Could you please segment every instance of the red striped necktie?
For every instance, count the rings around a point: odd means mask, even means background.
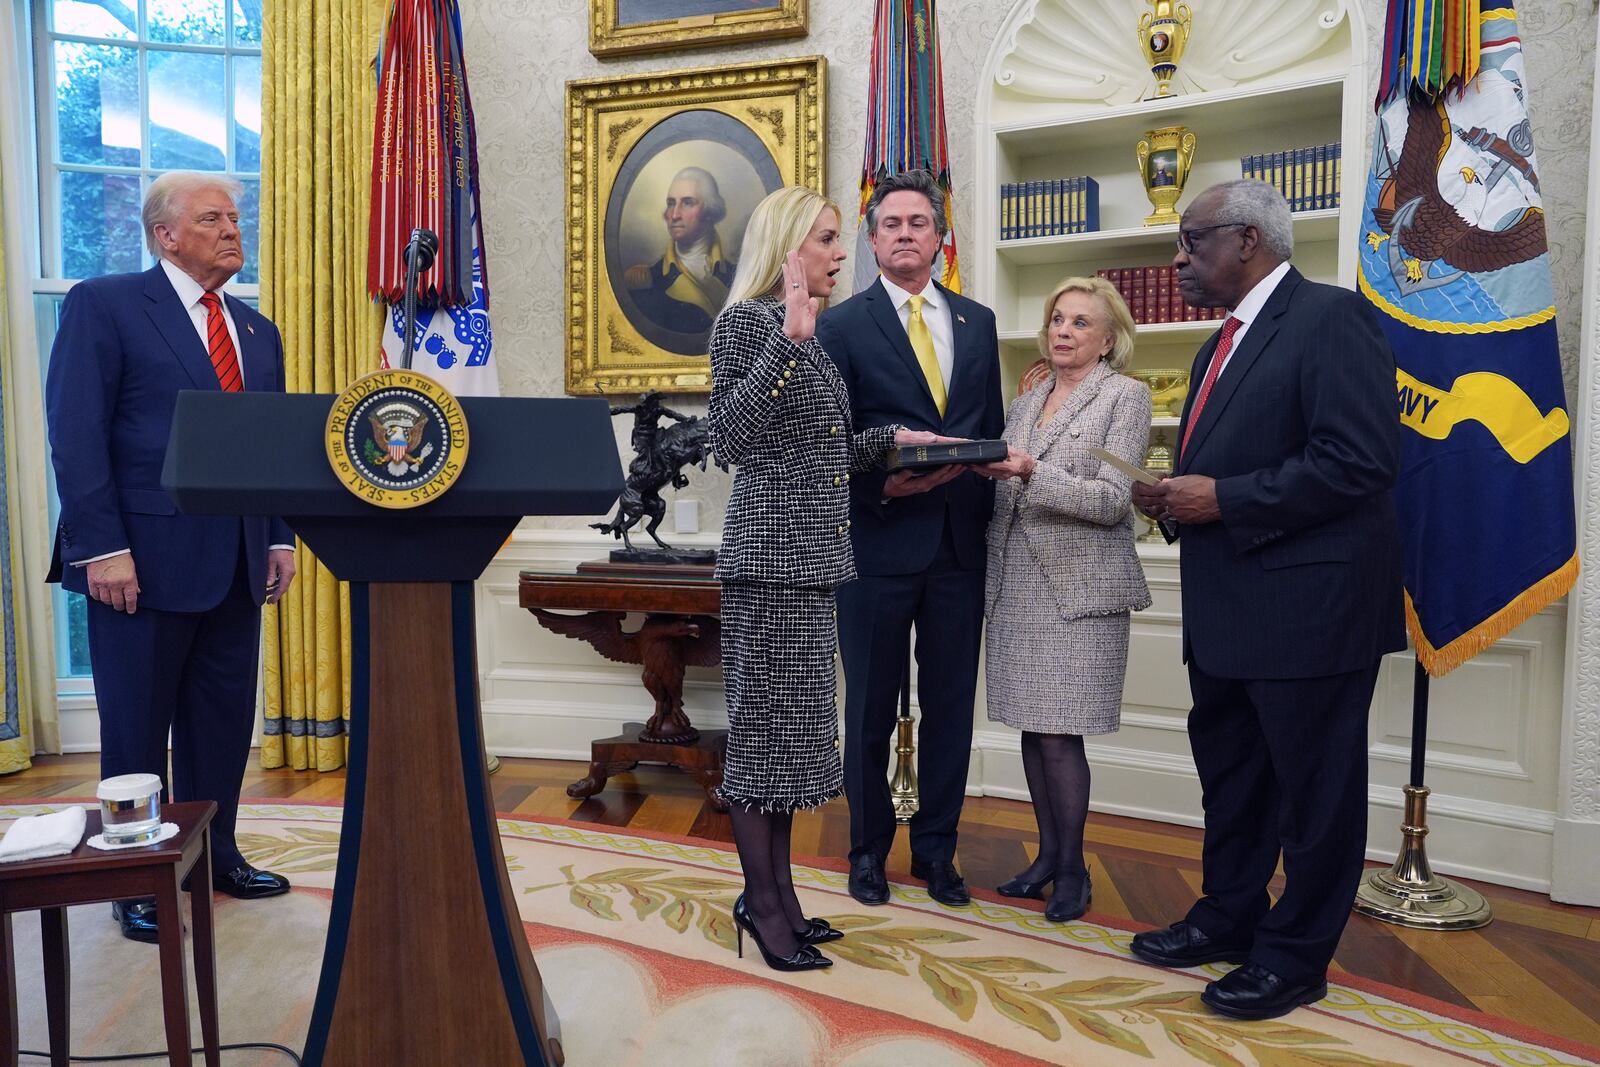
[[[1230,316],[1222,327],[1220,338],[1201,388],[1191,412],[1183,437],[1179,453],[1180,460],[1210,395],[1223,365],[1231,353],[1234,337],[1243,324],[1242,320]]]
[[[243,389],[242,377],[234,346],[222,310],[220,297],[217,293],[208,291],[202,294],[201,302],[207,309],[207,332],[209,356],[222,391],[239,391]]]

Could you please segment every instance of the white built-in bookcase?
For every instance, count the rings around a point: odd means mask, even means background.
[[[1240,176],[1240,156],[1342,141],[1345,180],[1339,208],[1296,214],[1294,264],[1313,279],[1353,286],[1361,185],[1366,169],[1366,117],[1373,110],[1360,57],[1365,56],[1360,12],[1339,0],[1191,0],[1194,30],[1174,81],[1175,96],[1147,101],[1155,82],[1139,50],[1136,28],[1144,5],[1135,0],[1018,0],[1004,24],[984,68],[976,111],[976,232],[970,240],[971,293],[997,311],[1005,386],[1011,396],[1024,370],[1040,356],[1036,342],[1045,297],[1062,277],[1112,268],[1171,262],[1177,227],[1142,225],[1152,210],[1140,178],[1134,147],[1148,129],[1185,125],[1198,141],[1179,212],[1207,185]],[[1001,184],[1088,174],[1099,184],[1099,232],[999,241]],[[1141,325],[1134,368],[1187,368],[1216,323]]]

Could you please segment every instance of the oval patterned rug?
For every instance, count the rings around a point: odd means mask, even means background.
[[[1198,999],[1204,983],[1226,968],[1167,971],[1142,965],[1127,954],[1131,931],[1100,921],[1048,924],[1033,907],[989,897],[961,910],[933,904],[920,886],[893,884],[889,906],[862,908],[847,895],[844,871],[823,861],[794,869],[807,914],[824,916],[848,935],[825,948],[837,963],[830,970],[790,976],[766,969],[750,944],[743,960],[736,957],[730,907],[742,884],[736,854],[705,842],[556,821],[503,816],[498,825],[526,932],[559,1017],[569,1064],[638,1067],[685,1063],[747,1067],[965,1067],[972,1065],[1105,1064],[1307,1065],[1314,1064],[1600,1064],[1600,1053],[1496,1018],[1469,1013],[1370,982],[1335,974],[1328,999],[1276,1021],[1244,1024],[1211,1014]],[[334,875],[341,810],[337,805],[256,804],[240,809],[240,844],[250,862],[291,876],[296,890],[286,897],[250,903],[216,898],[223,1041],[267,1040],[301,1047],[315,989]],[[72,909],[74,1055],[101,1055],[163,1048],[156,951],[121,939],[105,905]],[[16,917],[22,1047],[45,1047],[36,917]],[[0,806],[0,824],[62,804]],[[229,1064],[282,1064],[280,1055],[230,1053]]]

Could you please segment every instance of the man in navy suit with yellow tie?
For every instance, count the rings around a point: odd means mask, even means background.
[[[262,517],[193,517],[180,514],[160,482],[177,394],[181,390],[284,391],[285,373],[280,335],[272,322],[220,289],[244,265],[237,211],[238,182],[216,176],[170,172],[150,184],[142,212],[147,244],[159,261],[150,271],[82,280],[66,297],[47,375],[46,406],[60,508],[50,579],[88,597],[88,634],[100,724],[102,776],[156,772],[166,783],[170,729],[173,800],[214,800],[219,806],[210,830],[215,887],[238,898],[258,898],[287,892],[288,880],[246,864],[235,843],[237,804],[254,722],[261,604],[281,599],[295,574],[292,533],[281,520]],[[121,901],[112,907],[126,937],[154,943],[159,933],[151,901]],[[272,441],[239,441],[239,463],[271,462]]]
[[[849,892],[863,904],[883,904],[889,899],[884,864],[897,828],[888,779],[888,756],[911,631],[915,627],[920,719],[918,755],[919,808],[909,824],[913,876],[926,880],[931,897],[953,907],[968,904],[969,894],[953,862],[970,756],[986,559],[985,531],[993,510],[994,484],[952,465],[914,479],[908,472],[862,474],[851,480],[851,535],[858,578],[837,590],[840,644],[846,682],[844,771],[851,826]],[[848,385],[854,426],[899,425],[959,438],[994,439],[1005,429],[996,326],[992,311],[939,285],[930,275],[947,225],[942,192],[932,174],[919,171],[886,176],[878,182],[866,208],[866,226],[882,277],[820,319],[816,336]]]

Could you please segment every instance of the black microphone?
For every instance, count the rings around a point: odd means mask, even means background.
[[[437,236],[433,231],[425,228],[415,228],[412,233],[409,244],[403,255],[404,260],[408,266],[413,265],[418,273],[424,272],[430,268],[437,253],[439,244]]]

